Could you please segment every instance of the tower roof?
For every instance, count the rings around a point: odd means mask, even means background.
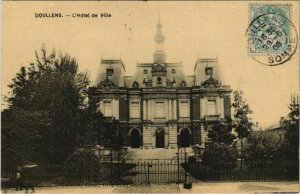
[[[166,56],[163,50],[163,45],[165,38],[162,32],[162,27],[163,27],[160,20],[160,14],[158,17],[158,21],[156,26],[157,30],[156,35],[155,33],[154,40],[156,45],[156,49],[153,55],[154,64],[155,63],[160,63],[164,64],[166,61]]]

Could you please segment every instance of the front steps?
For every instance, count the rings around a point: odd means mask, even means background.
[[[174,148],[173,149],[159,148],[152,148],[147,149],[143,148],[128,148],[126,155],[126,160],[134,161],[153,160],[170,160],[176,158],[176,154],[178,151],[178,149]],[[184,149],[188,154],[188,156],[192,154],[193,154],[193,149],[190,147],[186,148],[181,148],[179,151],[181,155],[182,154],[184,153]]]

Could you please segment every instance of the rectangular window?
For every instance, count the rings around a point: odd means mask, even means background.
[[[155,105],[155,118],[166,118],[165,111],[165,106],[164,102],[160,101],[161,102],[156,102]]]
[[[179,110],[179,116],[182,118],[188,118],[189,116],[189,101],[187,100],[183,101],[180,101]]]
[[[130,118],[135,119],[140,118],[140,102],[138,101],[131,101],[130,106]]]
[[[104,101],[103,103],[104,109],[104,113],[103,113],[105,117],[112,117],[112,105],[111,101]]]
[[[207,115],[217,115],[216,104],[216,100],[208,100],[207,103]]]

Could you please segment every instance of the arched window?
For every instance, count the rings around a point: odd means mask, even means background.
[[[134,128],[130,131],[130,142],[131,148],[139,148],[141,146],[140,135],[140,131],[138,129]]]
[[[183,80],[180,84],[181,87],[186,87],[186,82],[184,81]]]
[[[180,147],[189,147],[190,145],[190,132],[187,128],[183,128],[180,132],[179,137]]]
[[[164,129],[162,128],[158,128],[156,131],[156,148],[164,148],[165,146],[165,138]]]

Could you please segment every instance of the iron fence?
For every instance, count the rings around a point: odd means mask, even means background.
[[[190,176],[188,178],[190,182],[209,181],[299,181],[299,163],[291,162],[272,162],[246,163],[243,168],[230,164],[224,164],[224,163],[207,166],[204,165],[200,162],[194,162],[190,163],[184,163],[183,166]]]
[[[24,173],[26,181],[33,182],[38,186],[71,185],[87,185],[100,184],[104,185],[127,184],[140,184],[163,183],[181,183],[186,181],[190,182],[213,181],[294,181],[299,180],[299,163],[249,163],[240,169],[227,164],[218,164],[209,166],[205,166],[200,162],[194,161],[190,162],[178,160],[165,160],[161,161],[157,160],[153,161],[146,161],[134,162],[127,161],[125,162],[103,162],[99,164],[99,166],[92,168],[85,166],[79,166],[71,170],[66,170],[62,165],[40,166],[33,171]],[[6,166],[8,167],[1,166],[2,173],[1,177],[10,177],[13,181],[17,167]]]

